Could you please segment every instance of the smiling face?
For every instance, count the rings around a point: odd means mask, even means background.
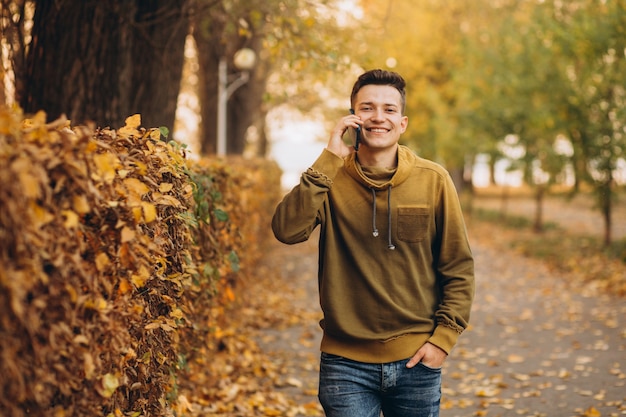
[[[388,85],[382,85],[370,84],[362,87],[358,92],[354,98],[354,106],[355,114],[363,121],[362,128],[362,144],[373,150],[380,150],[392,148],[396,148],[401,134],[405,132],[408,124],[408,118],[402,114],[402,98],[400,93],[395,87]]]

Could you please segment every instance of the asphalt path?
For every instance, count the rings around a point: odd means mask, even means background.
[[[626,415],[626,332],[625,328],[626,300],[593,290],[593,286],[581,286],[547,268],[542,262],[524,257],[491,241],[489,227],[471,225],[476,263],[477,291],[469,330],[464,333],[445,366],[442,411],[442,417],[482,415],[489,416],[542,416],[557,417],[580,416],[611,416]]]

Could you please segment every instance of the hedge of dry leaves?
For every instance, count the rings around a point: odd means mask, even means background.
[[[87,415],[165,415],[170,405],[176,402],[176,390],[186,362],[195,352],[210,353],[211,330],[219,319],[219,305],[231,299],[237,270],[258,260],[258,248],[249,242],[261,242],[266,232],[260,218],[273,208],[279,185],[277,167],[264,161],[202,161],[190,164],[180,146],[163,141],[160,129],[141,129],[139,115],[131,116],[120,130],[73,127],[63,119],[47,124],[43,112],[25,120],[18,110],[0,109],[0,346],[0,415],[82,416]]]

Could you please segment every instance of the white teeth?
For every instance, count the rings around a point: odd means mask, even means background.
[[[388,130],[384,129],[370,129],[371,132],[378,133],[384,133]]]

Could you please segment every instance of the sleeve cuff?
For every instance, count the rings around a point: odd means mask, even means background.
[[[332,180],[336,175],[339,170],[344,164],[344,160],[337,155],[326,149],[324,149],[321,154],[317,159],[312,165],[310,169],[317,173],[321,174],[326,177]]]
[[[459,333],[455,330],[451,328],[444,326],[440,325],[435,328],[433,335],[427,341],[443,350],[447,353],[450,354],[451,351],[456,344],[459,337]]]

